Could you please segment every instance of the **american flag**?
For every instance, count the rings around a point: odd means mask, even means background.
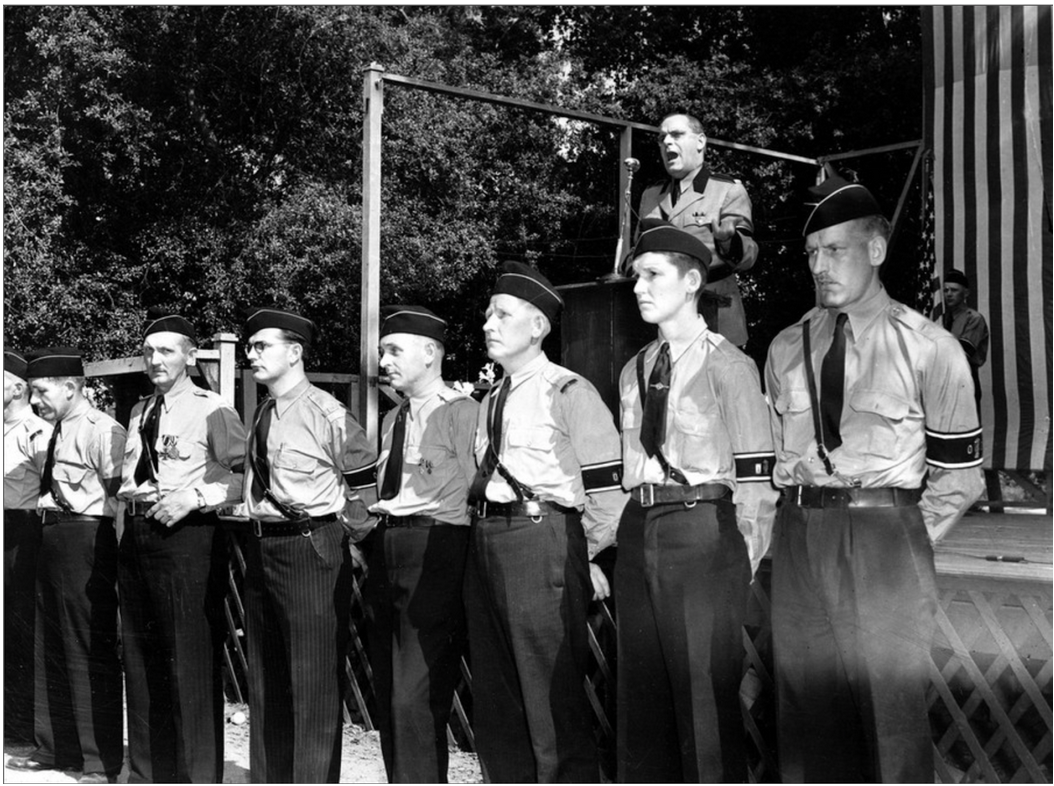
[[[1049,6],[940,6],[923,8],[927,142],[934,155],[935,244],[934,317],[941,314],[940,294],[944,273],[953,268],[964,271],[972,283],[971,305],[987,318],[991,334],[989,360],[980,370],[986,467],[1050,471],[1052,462],[1052,215],[1051,211],[1052,77],[1052,18]]]

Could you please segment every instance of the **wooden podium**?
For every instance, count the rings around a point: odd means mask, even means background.
[[[641,319],[633,291],[634,282],[631,278],[561,286],[557,288],[565,301],[560,326],[560,363],[593,383],[618,422],[619,400],[618,380],[622,368],[644,346],[656,337],[656,328]]]

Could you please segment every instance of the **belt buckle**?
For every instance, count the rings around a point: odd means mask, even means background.
[[[535,523],[539,523],[544,516],[545,512],[541,504],[538,500],[528,500],[523,503],[525,514]]]
[[[654,491],[655,487],[654,484],[642,484],[640,487],[641,491],[640,496],[640,505],[645,508],[649,508],[655,505],[655,500]]]
[[[478,518],[487,518],[487,499],[483,499],[476,503],[476,514]]]
[[[260,519],[250,519],[251,530],[253,535],[258,538],[262,538],[262,525]]]
[[[310,537],[312,529],[310,525],[311,519],[309,517],[303,519],[298,522],[300,526],[300,534],[304,537]]]

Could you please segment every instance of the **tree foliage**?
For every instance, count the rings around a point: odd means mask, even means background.
[[[240,309],[261,303],[296,309],[316,320],[323,331],[313,362],[320,368],[356,371],[359,355],[363,68],[375,61],[392,73],[651,123],[673,109],[702,117],[712,137],[813,156],[919,138],[920,42],[917,8],[847,8],[552,6],[4,6],[4,268],[5,342],[21,348],[61,342],[81,345],[92,358],[133,353],[147,306],[160,305],[184,312],[203,334],[240,329]],[[485,358],[479,329],[485,298],[500,260],[519,259],[537,265],[558,284],[590,280],[610,270],[617,231],[618,141],[609,129],[390,85],[385,91],[381,300],[426,303],[451,321],[450,376],[471,379]],[[710,146],[711,164],[744,178],[754,202],[763,257],[746,281],[755,355],[811,302],[811,287],[800,252],[796,197],[815,176],[814,168]],[[901,158],[852,162],[892,211],[907,169]],[[644,161],[636,192],[663,174],[653,139],[637,133],[635,153]],[[917,259],[890,266],[916,271]],[[918,251],[910,238],[900,248]]]

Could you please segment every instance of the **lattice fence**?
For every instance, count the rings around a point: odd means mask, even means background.
[[[1052,782],[1051,652],[1052,594],[1050,585],[941,578],[937,635],[934,643],[929,705],[935,745],[936,778],[943,783],[990,782]],[[752,782],[779,781],[775,739],[775,693],[772,669],[768,563],[764,563],[752,588],[751,603],[744,631],[744,677],[740,692]],[[592,663],[584,688],[595,713],[595,728],[605,777],[615,781],[615,718],[616,631],[613,607],[596,603],[588,624]],[[357,573],[353,585],[351,642],[346,662],[349,690],[345,703],[346,719],[372,729],[373,696],[371,667],[368,659],[362,588],[365,574]],[[239,533],[230,532],[229,592],[224,605],[229,632],[225,647],[227,691],[232,699],[244,702],[247,666],[243,645],[244,614],[240,596],[245,569]],[[465,660],[448,731],[450,740],[468,750],[473,750],[471,673]]]

